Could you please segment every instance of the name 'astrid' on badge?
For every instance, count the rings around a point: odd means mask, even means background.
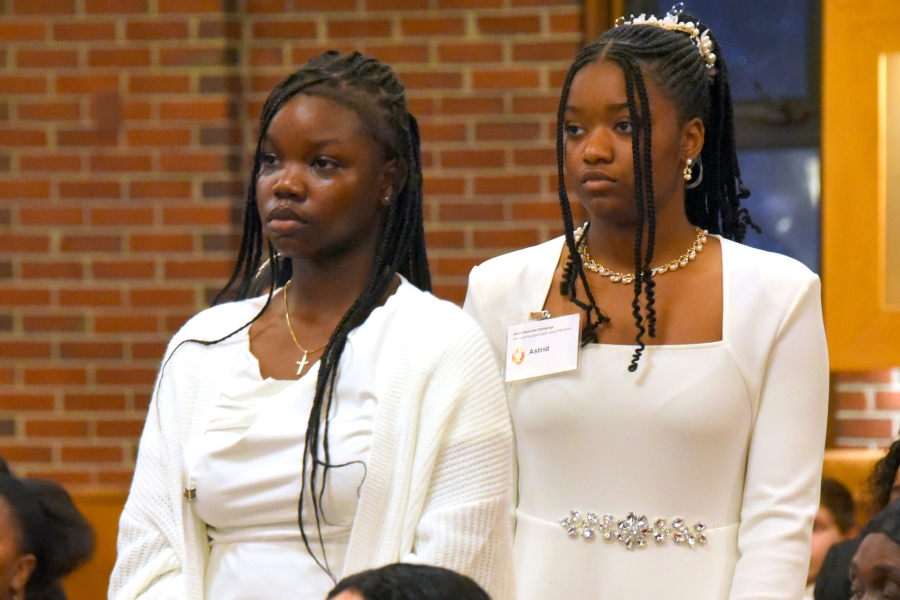
[[[509,327],[508,332],[505,377],[506,382],[511,382],[541,377],[577,369],[578,364],[580,316],[576,314],[536,322],[528,321]]]

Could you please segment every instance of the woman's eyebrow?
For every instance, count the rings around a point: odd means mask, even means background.
[[[618,103],[616,104],[608,105],[604,108],[611,110],[620,110],[629,108],[627,103]],[[571,112],[578,113],[583,112],[583,109],[577,106],[571,105],[566,105],[566,112]]]

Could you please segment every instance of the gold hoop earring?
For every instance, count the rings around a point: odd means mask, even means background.
[[[683,177],[685,181],[690,181],[693,175],[692,170],[693,160],[689,158],[686,161],[686,165],[683,170]]]

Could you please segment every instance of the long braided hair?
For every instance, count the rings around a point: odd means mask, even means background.
[[[292,260],[277,255],[271,243],[265,240],[257,202],[256,184],[262,165],[262,146],[271,120],[289,100],[300,94],[325,98],[356,113],[367,130],[384,150],[386,160],[396,159],[405,163],[406,180],[395,183],[392,200],[385,212],[372,269],[363,292],[342,318],[329,340],[321,359],[312,406],[306,429],[298,517],[301,535],[307,550],[321,568],[336,580],[328,565],[321,533],[322,522],[325,518],[322,503],[329,469],[340,465],[331,465],[328,440],[328,421],[339,364],[349,333],[364,322],[373,309],[380,304],[398,273],[422,290],[431,291],[431,282],[426,255],[423,216],[422,170],[418,124],[408,109],[404,88],[390,67],[357,52],[347,53],[329,51],[311,59],[295,73],[286,78],[272,91],[264,105],[260,121],[259,134],[244,214],[243,234],[233,274],[213,303],[227,299],[241,300],[266,292],[266,302],[259,314],[241,328],[218,340],[199,342],[207,345],[222,342],[258,320],[271,304],[275,290],[291,279]],[[304,524],[304,501],[312,501],[321,558],[314,551]],[[269,260],[263,263],[264,247]]]
[[[709,33],[716,57],[714,78],[710,82],[705,61],[688,34],[655,26],[625,24],[610,29],[581,51],[570,68],[563,84],[557,118],[557,157],[559,192],[568,254],[559,291],[585,312],[587,324],[582,333],[582,344],[598,342],[598,327],[610,320],[598,306],[589,287],[575,237],[572,213],[565,185],[564,120],[572,80],[583,67],[601,60],[608,60],[620,67],[624,74],[628,109],[631,120],[635,199],[639,222],[634,245],[635,274],[632,312],[637,327],[636,348],[628,371],[635,371],[644,348],[643,335],[656,336],[655,284],[649,266],[654,254],[656,220],[652,162],[652,134],[650,108],[642,67],[676,107],[681,125],[697,117],[705,123],[706,135],[700,158],[704,177],[696,187],[686,190],[685,209],[688,220],[694,225],[738,242],[742,241],[748,227],[760,231],[740,202],[751,195],[742,182],[737,158],[732,101],[727,69],[717,39]],[[681,12],[677,20],[696,23],[701,29],[706,29],[695,17]],[[586,301],[577,297],[577,280],[585,289]],[[642,293],[646,303],[646,328],[640,301]],[[645,224],[648,236],[643,252]]]

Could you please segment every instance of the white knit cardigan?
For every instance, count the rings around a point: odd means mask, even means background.
[[[507,402],[493,351],[478,325],[458,308],[407,285],[413,294],[383,333],[376,389],[378,405],[366,478],[352,530],[343,575],[396,562],[418,562],[443,566],[471,576],[496,600],[513,599],[512,536],[514,451]],[[206,346],[184,340],[216,340],[244,325],[263,307],[262,298],[211,307],[191,319],[171,341],[157,383],[140,443],[134,481],[120,521],[117,561],[110,581],[109,600],[202,600],[209,547],[206,528],[184,496],[187,470],[209,417],[241,345],[248,342],[246,330],[219,344]]]

